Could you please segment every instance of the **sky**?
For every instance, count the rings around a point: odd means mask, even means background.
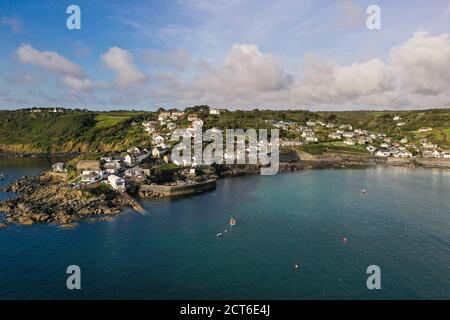
[[[126,1],[74,0],[70,2],[62,0],[2,0],[0,4],[0,109],[32,107],[81,107],[93,110],[135,109],[140,110],[155,110],[161,106],[183,108],[202,104],[233,109],[271,108],[276,109],[344,110],[450,108],[450,0],[413,1],[297,0],[130,0]],[[68,29],[66,22],[70,15],[66,11],[71,4],[80,7],[81,29]],[[365,11],[371,4],[380,7],[380,29],[370,30],[366,23],[371,14]]]

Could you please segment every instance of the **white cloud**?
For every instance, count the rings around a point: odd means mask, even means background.
[[[419,31],[404,44],[391,50],[390,57],[390,63],[400,83],[402,90],[407,90],[416,93],[426,95],[433,95],[448,92],[450,89],[450,40],[448,35],[444,34],[437,36],[432,36],[428,33],[424,31]]]
[[[387,63],[378,58],[349,65],[341,65],[323,60],[313,55],[304,56],[303,71],[294,77],[287,73],[273,56],[262,52],[255,45],[243,44],[233,45],[223,62],[219,64],[205,64],[204,70],[195,76],[187,79],[176,73],[159,74],[157,80],[158,85],[151,87],[150,96],[162,103],[169,101],[184,104],[194,104],[205,103],[225,106],[298,107],[325,109],[341,108],[413,108],[450,107],[450,67],[450,43],[448,34],[433,36],[425,32],[417,32],[409,39],[397,47],[391,49]]]
[[[17,50],[17,56],[20,62],[26,64],[31,64],[36,65],[50,72],[60,74],[69,74],[74,76],[81,77],[85,75],[81,67],[65,58],[56,52],[54,51],[39,51],[29,44],[22,44]]]
[[[70,61],[55,51],[39,51],[29,44],[23,44],[17,49],[16,54],[19,61],[24,64],[30,64],[35,65],[51,73],[55,74],[62,75],[61,82],[68,88],[73,91],[82,91],[86,92],[92,90],[93,85],[91,81],[80,66]]]
[[[67,75],[62,78],[62,83],[72,90],[77,92],[80,91],[89,92],[93,89],[93,85],[90,79],[86,78],[79,78],[71,75]]]
[[[219,94],[223,94],[231,96],[236,95],[252,95],[259,92],[280,90],[287,87],[292,80],[292,77],[286,74],[274,57],[268,54],[263,54],[256,45],[246,44],[237,44],[233,45],[223,63],[219,66],[209,70],[195,79],[197,89]]]
[[[134,63],[134,59],[132,54],[128,51],[121,48],[115,47],[111,47],[108,51],[101,56],[102,61],[103,61],[107,68],[113,70],[116,74],[116,78],[115,80],[117,85],[122,88],[127,88],[133,85],[138,84],[145,82],[147,78],[144,73],[140,71]]]

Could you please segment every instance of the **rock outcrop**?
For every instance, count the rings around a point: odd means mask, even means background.
[[[11,199],[0,202],[0,212],[4,212],[6,224],[18,223],[24,225],[30,225],[34,223],[46,223],[51,222],[63,225],[69,225],[84,218],[106,215],[113,215],[121,212],[123,207],[131,204],[129,200],[125,199],[119,194],[112,190],[108,190],[100,192],[86,190],[72,189],[68,187],[65,181],[51,176],[48,172],[42,175],[34,177],[24,177],[17,181],[3,188],[2,191],[9,192],[15,192],[17,196]]]

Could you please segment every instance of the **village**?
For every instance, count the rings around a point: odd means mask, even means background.
[[[132,146],[123,153],[116,153],[105,155],[95,159],[81,159],[77,163],[70,165],[60,162],[53,165],[52,172],[62,174],[70,173],[69,186],[76,188],[97,187],[103,185],[121,192],[134,189],[142,185],[161,186],[194,186],[199,183],[216,179],[214,170],[194,157],[190,164],[171,160],[171,150],[174,144],[169,139],[174,130],[182,127],[194,137],[196,131],[203,128],[204,122],[198,113],[179,111],[160,111],[157,120],[142,121],[141,127],[151,142],[147,148]],[[278,128],[281,132],[280,149],[295,149],[299,147],[313,145],[327,147],[339,147],[348,150],[361,152],[375,158],[425,158],[450,159],[450,151],[442,149],[425,138],[419,140],[420,144],[409,141],[406,136],[396,139],[383,132],[372,132],[363,128],[353,128],[350,124],[310,120],[303,123],[289,121],[265,120],[269,128]],[[220,117],[222,112],[228,112],[222,109],[207,108],[208,117]],[[224,158],[232,156],[238,158],[247,156],[251,150],[247,147],[244,155],[237,149],[235,155],[225,154]],[[400,116],[394,116],[391,120],[399,127],[405,125]],[[434,129],[426,127],[417,129],[418,134],[426,134]],[[215,131],[222,128],[210,128]],[[257,150],[262,146],[258,145]]]

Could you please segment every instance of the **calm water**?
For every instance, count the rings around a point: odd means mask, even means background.
[[[246,177],[221,180],[216,191],[195,197],[173,201],[146,201],[142,202],[151,215],[145,216],[130,211],[118,216],[112,222],[82,223],[74,230],[64,230],[52,225],[36,225],[28,227],[12,227],[0,231],[0,298],[65,298],[240,299],[450,299],[450,171],[382,167],[362,170],[327,170],[299,172],[269,177]],[[37,174],[51,165],[50,161],[33,159],[11,160],[0,159],[0,171],[15,178],[28,174]],[[66,290],[66,267],[72,264],[80,265],[82,272],[82,291]],[[382,272],[382,289],[369,291],[366,287],[366,267],[373,264],[379,265]],[[238,225],[224,234],[231,214],[237,219]],[[224,232],[223,238],[216,239],[217,232]],[[295,263],[301,266],[299,271],[292,270]],[[0,193],[0,199],[13,195]],[[363,187],[368,189],[367,195],[360,192]],[[347,236],[347,244],[341,240]]]

